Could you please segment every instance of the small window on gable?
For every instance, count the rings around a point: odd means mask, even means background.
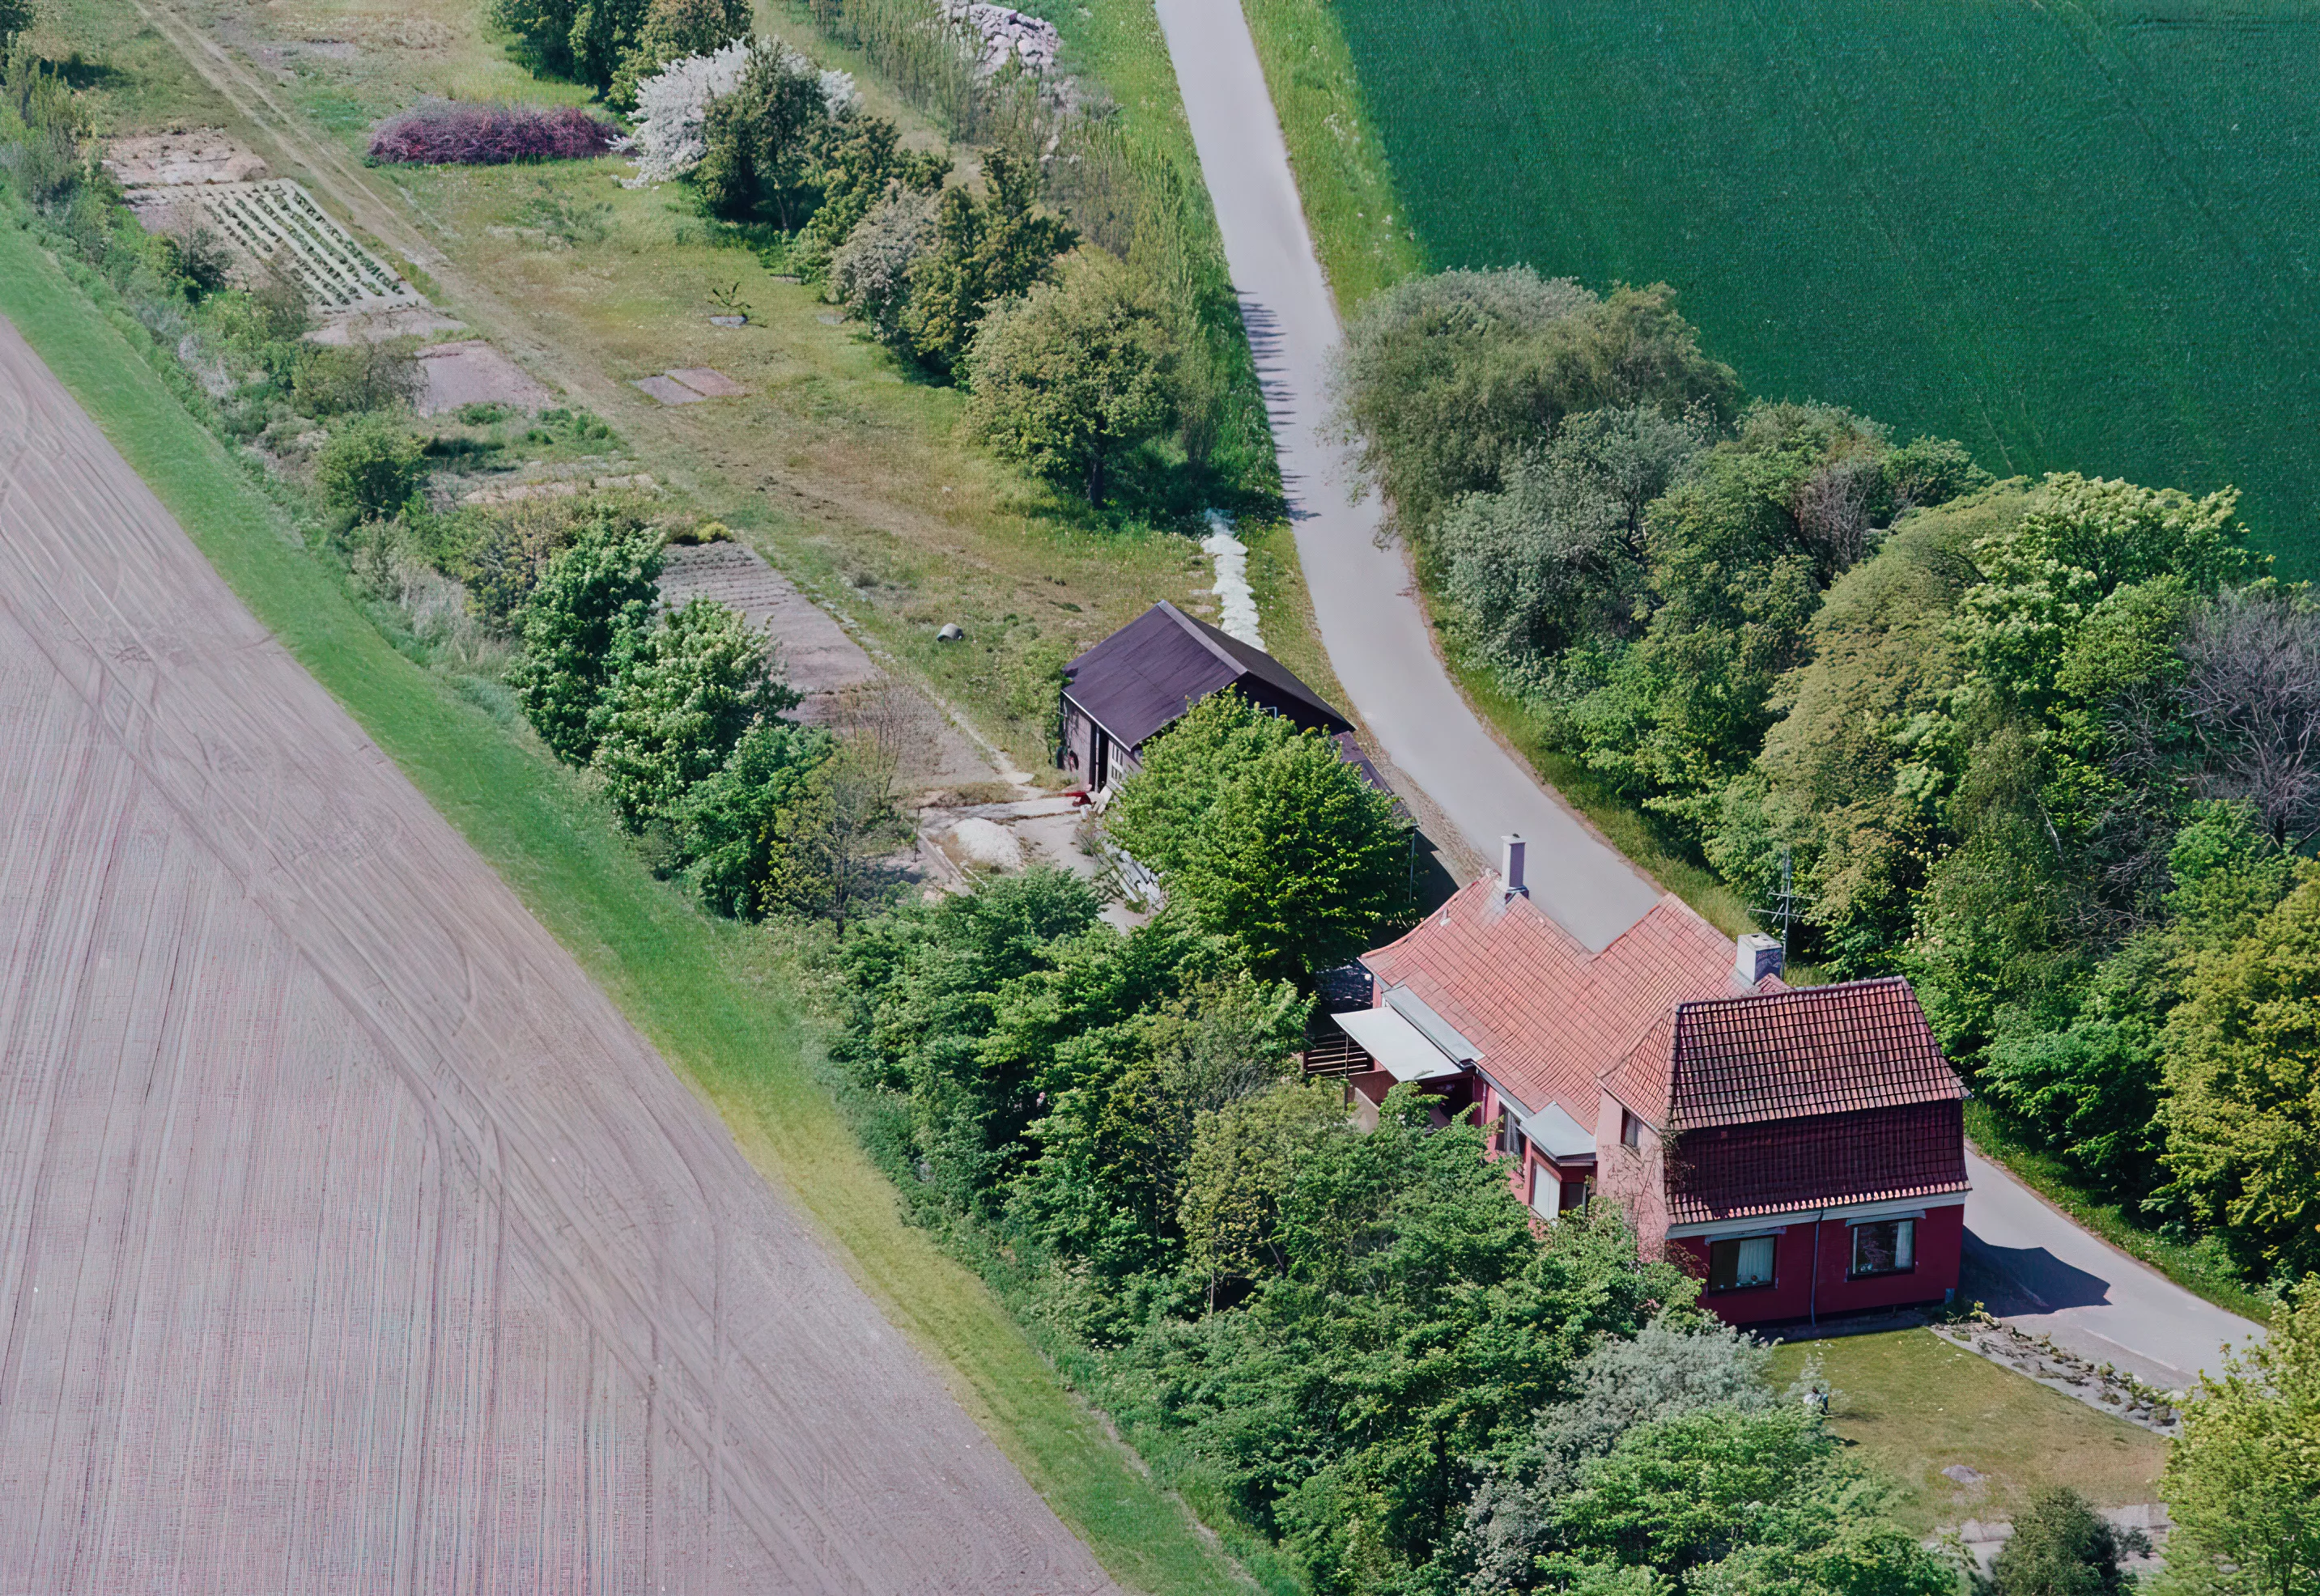
[[[1853,1249],[1851,1274],[1855,1278],[1911,1272],[1914,1268],[1914,1218],[1856,1224],[1852,1228]]]
[[[1711,1292],[1765,1287],[1773,1283],[1776,1237],[1768,1235],[1713,1241],[1710,1245],[1708,1288]]]
[[[1621,1140],[1623,1145],[1631,1148],[1639,1148],[1642,1138],[1643,1123],[1638,1117],[1623,1108],[1621,1111]]]

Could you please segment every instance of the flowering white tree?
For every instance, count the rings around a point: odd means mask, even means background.
[[[828,114],[834,120],[848,116],[859,106],[860,97],[850,72],[820,69],[811,59],[780,41],[768,39],[754,43],[739,39],[711,53],[680,59],[638,83],[634,142],[636,177],[623,180],[626,186],[638,187],[671,180],[692,172],[707,155],[706,123],[711,103],[736,91],[758,52],[771,53],[785,73],[814,76]]]
[[[710,103],[737,87],[748,67],[752,47],[747,41],[736,41],[711,53],[680,59],[638,83],[634,161],[637,176],[623,182],[631,188],[671,180],[691,171],[706,155],[705,125]]]

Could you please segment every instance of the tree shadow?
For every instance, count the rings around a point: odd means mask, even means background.
[[[41,68],[60,79],[72,90],[78,91],[97,87],[118,86],[125,82],[127,74],[111,65],[85,59],[79,50],[74,50],[64,59],[42,59],[39,63]]]

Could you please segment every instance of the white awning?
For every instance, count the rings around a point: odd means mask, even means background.
[[[1462,1073],[1465,1066],[1446,1055],[1405,1018],[1391,1007],[1334,1012],[1330,1018],[1375,1061],[1399,1082],[1413,1082],[1445,1077]]]
[[[1562,1108],[1551,1102],[1537,1112],[1516,1116],[1516,1124],[1525,1137],[1556,1161],[1594,1156],[1597,1149],[1595,1136]]]

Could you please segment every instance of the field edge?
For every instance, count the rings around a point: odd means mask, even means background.
[[[902,1220],[895,1192],[871,1164],[808,1063],[814,1041],[777,950],[748,930],[714,924],[652,879],[579,787],[393,646],[354,603],[338,577],[304,551],[282,510],[249,480],[154,368],[141,331],[39,246],[17,214],[0,210],[0,308],[166,506],[226,585],[466,839],[729,1129],[747,1157],[804,1214],[883,1312],[934,1364],[956,1398],[1116,1580],[1154,1594],[1246,1586],[1246,1576],[1210,1543],[1182,1501],[1156,1488],[1098,1413],[1072,1392],[985,1283]]]

